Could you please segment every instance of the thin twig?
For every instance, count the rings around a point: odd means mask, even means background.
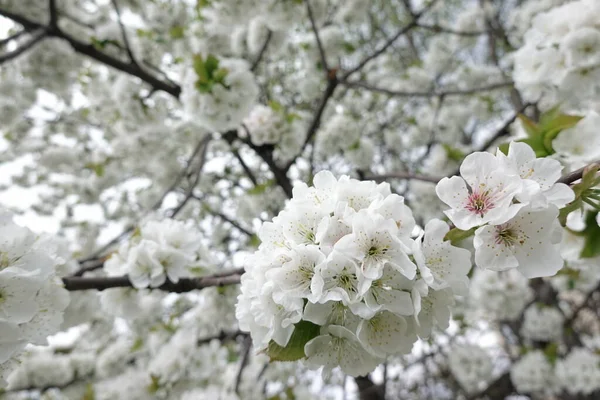
[[[252,340],[250,336],[246,336],[244,340],[243,347],[243,352],[241,361],[239,369],[236,378],[234,390],[235,390],[235,393],[239,395],[239,390],[242,378],[243,372],[245,368],[248,364],[250,354],[250,350],[252,345]]]
[[[136,59],[133,54],[132,49],[128,37],[124,24],[123,25],[120,9],[117,0],[111,0],[117,16],[117,21],[119,25],[124,43],[126,51],[130,59],[133,64],[138,65]]]
[[[0,39],[0,47],[2,47],[9,43],[11,41],[15,40],[21,36],[26,33],[28,33],[28,31],[24,29],[21,30],[15,33],[10,36],[3,39]]]
[[[374,180],[379,182],[388,179],[396,179],[417,180],[421,181],[434,183],[438,183],[443,177],[428,176],[416,174],[409,173],[398,172],[396,173],[390,173],[386,174],[365,176],[364,179],[367,180]]]
[[[266,52],[267,49],[273,35],[271,30],[268,30],[266,39],[265,40],[256,58],[252,64],[251,69],[253,73],[257,68]]]
[[[147,83],[156,90],[160,90],[170,94],[176,98],[178,98],[181,92],[181,86],[165,82],[157,78],[132,62],[125,62],[100,51],[92,44],[83,42],[54,27],[44,25],[29,19],[23,16],[4,9],[0,9],[0,15],[22,25],[28,30],[43,29],[50,36],[56,37],[67,41],[76,52],[87,56],[97,61],[115,69],[128,74],[134,76]]]
[[[511,81],[496,83],[479,87],[464,89],[454,89],[431,91],[397,91],[385,88],[376,87],[364,82],[358,81],[341,81],[341,84],[351,87],[361,88],[367,90],[386,94],[393,97],[423,97],[452,96],[469,95],[485,91],[495,90],[513,86],[513,82]]]
[[[371,54],[363,59],[358,65],[351,69],[346,72],[340,80],[345,81],[353,74],[361,70],[367,63],[383,54],[386,50],[394,44],[396,40],[397,40],[412,29],[417,26],[419,18],[426,12],[436,4],[437,0],[433,0],[430,4],[418,12],[414,13],[413,16],[412,21],[408,24],[400,29],[397,33],[386,41],[381,47],[376,50]]]
[[[38,30],[34,32],[29,40],[14,50],[6,53],[0,56],[0,65],[4,63],[14,59],[33,47],[47,36],[46,32],[42,29],[38,29]]]
[[[329,73],[329,68],[326,56],[323,45],[320,38],[314,17],[311,5],[310,4],[310,0],[304,0],[305,4],[306,4],[307,12],[310,22],[316,41],[318,49],[322,67],[326,75],[330,74]]]

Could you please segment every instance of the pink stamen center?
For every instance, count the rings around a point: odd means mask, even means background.
[[[467,210],[480,216],[482,216],[494,207],[494,204],[488,190],[483,192],[472,192],[467,199],[467,202],[465,207]]]

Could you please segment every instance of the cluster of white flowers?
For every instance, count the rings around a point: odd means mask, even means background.
[[[533,290],[529,287],[527,279],[513,269],[499,273],[487,270],[476,269],[471,282],[470,293],[470,303],[474,309],[481,310],[485,318],[504,320],[514,320],[518,318],[527,304],[533,297]]]
[[[240,131],[240,136],[245,135],[247,130],[249,134],[251,142],[257,146],[268,144],[276,146],[273,153],[275,158],[279,163],[284,163],[290,160],[301,151],[305,138],[305,131],[299,117],[295,114],[286,114],[280,107],[272,106],[256,105],[244,121],[245,126]]]
[[[62,315],[69,302],[69,294],[55,277],[55,268],[58,263],[51,255],[51,251],[43,241],[39,241],[35,234],[28,229],[15,224],[11,215],[0,210],[0,382],[4,379],[16,364],[15,359],[23,348],[29,343],[44,345],[48,336],[58,331],[62,322]]]
[[[512,365],[510,372],[511,381],[519,393],[528,393],[532,394],[541,393],[553,393],[557,387],[553,366],[545,355],[541,350],[534,350],[527,353]]]
[[[564,318],[560,311],[554,307],[533,304],[525,312],[521,332],[524,338],[526,338],[537,341],[542,341],[547,342],[556,340],[560,340],[562,335]]]
[[[347,114],[339,113],[335,113],[326,123],[317,136],[317,141],[316,148],[319,154],[325,159],[329,158],[332,154],[341,153],[352,163],[361,169],[367,169],[372,163],[375,151],[375,146],[371,138],[361,135],[361,127],[359,122]]]
[[[105,264],[105,270],[111,276],[118,276],[127,275],[135,288],[159,287],[167,281],[177,283],[180,278],[194,276],[196,267],[207,267],[201,262],[208,262],[209,257],[203,246],[200,232],[193,226],[182,221],[170,219],[159,221],[151,220],[143,224],[130,241],[124,243],[120,248]]]
[[[578,0],[560,6],[538,15],[534,18],[531,29],[525,34],[524,45],[514,55],[515,70],[513,75],[516,86],[527,101],[538,101],[541,97],[546,107],[559,103],[580,106],[598,97],[600,70],[600,26],[597,22],[600,18],[600,4],[595,0]]]
[[[469,392],[473,392],[481,389],[482,385],[491,379],[493,367],[492,360],[487,352],[479,346],[466,344],[461,345],[456,345],[452,348],[448,358],[450,370],[464,389]]]
[[[573,349],[564,359],[558,361],[556,367],[556,375],[562,388],[572,395],[577,393],[588,394],[600,389],[600,356],[585,348],[577,348]]]
[[[597,134],[597,128],[600,123],[600,115],[595,112],[590,112],[575,125],[571,128],[562,130],[551,143],[556,153],[575,168],[577,168],[600,159],[600,135]]]
[[[530,278],[553,275],[564,265],[558,249],[562,231],[558,221],[558,210],[574,199],[574,193],[567,185],[555,182],[560,178],[562,167],[558,161],[547,158],[537,158],[533,150],[525,143],[511,142],[507,156],[498,150],[497,155],[483,152],[473,153],[466,157],[460,168],[461,177],[444,178],[437,184],[436,191],[441,200],[452,208],[445,212],[456,227],[462,230],[476,229],[474,238],[475,262],[479,267],[499,271],[517,268],[525,277]]]
[[[415,240],[410,237],[416,222],[401,196],[391,193],[389,184],[355,180],[343,175],[339,180],[326,170],[314,175],[314,188],[300,182],[294,188],[293,197],[282,212],[270,222],[265,222],[258,233],[262,242],[258,251],[248,260],[236,311],[241,329],[251,332],[255,346],[261,350],[273,343],[283,347],[287,346],[295,330],[317,325],[317,329],[302,350],[308,366],[315,367],[324,366],[324,374],[339,365],[345,373],[356,376],[371,372],[387,355],[408,353],[418,337],[428,337],[433,326],[448,327],[453,294],[465,294],[468,282],[467,274],[471,267],[469,251],[451,246],[444,238],[449,229],[447,224],[439,220],[432,220],[426,225],[424,234]]]
[[[230,129],[236,129],[251,110],[257,100],[259,89],[253,74],[249,69],[248,63],[243,60],[223,58],[218,60],[218,70],[209,72],[220,72],[221,76],[203,76],[191,66],[185,71],[182,86],[181,99],[187,118],[196,122],[208,129],[216,131],[222,131]]]

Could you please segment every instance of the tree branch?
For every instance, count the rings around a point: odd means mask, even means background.
[[[237,269],[226,274],[222,273],[217,275],[198,278],[185,278],[181,279],[176,283],[168,281],[162,285],[153,289],[176,293],[182,293],[197,290],[201,290],[208,287],[221,287],[231,285],[239,284],[241,276],[245,270]],[[62,279],[65,287],[69,291],[77,291],[94,289],[100,291],[112,288],[134,288],[128,276],[118,276],[116,277],[66,277]]]
[[[364,179],[367,180],[374,180],[378,182],[383,181],[387,179],[396,179],[417,180],[421,181],[434,183],[438,183],[443,177],[428,176],[410,173],[406,172],[406,173],[399,172],[397,173],[392,173],[386,174],[365,176]]]
[[[52,26],[45,26],[22,16],[0,8],[0,15],[22,25],[29,30],[41,29],[45,30],[48,36],[56,37],[67,41],[75,51],[91,58],[115,69],[137,77],[148,84],[153,88],[168,93],[177,98],[178,98],[181,92],[181,87],[178,85],[173,85],[165,82],[157,78],[139,66],[131,62],[125,62],[99,51],[94,45],[83,42]]]
[[[560,178],[557,182],[566,184],[570,184],[573,183],[578,180],[581,179],[587,168],[591,168],[590,167],[595,165],[600,164],[600,160],[597,161],[586,166],[578,169]]]
[[[311,6],[310,5],[310,0],[304,0],[305,4],[306,4],[307,12],[310,22],[316,41],[318,49],[322,67],[326,75],[330,74],[329,73],[329,68],[326,56],[318,31]]]
[[[432,7],[434,6],[437,0],[433,0],[431,3],[420,11],[415,13],[410,13],[413,17],[411,22],[407,25],[403,27],[393,36],[386,41],[380,48],[375,51],[370,55],[364,58],[358,65],[351,69],[346,72],[340,80],[345,81],[353,74],[359,71],[370,61],[378,57],[382,54],[398,40],[401,36],[405,34],[415,27],[417,26],[419,18]]]
[[[256,58],[252,64],[251,69],[249,69],[253,72],[256,70],[262,59],[267,49],[273,35],[271,30],[268,30],[266,39],[261,48]]]
[[[14,50],[6,53],[0,56],[0,65],[4,63],[14,59],[24,53],[28,50],[32,48],[38,43],[42,41],[47,35],[47,34],[43,29],[39,29],[34,32],[29,40]]]
[[[49,26],[53,28],[57,28],[58,26],[58,16],[57,11],[56,0],[49,0],[49,13],[50,17],[49,22]]]
[[[295,157],[285,166],[284,170],[287,171],[295,161],[298,156],[303,152],[307,145],[311,142],[317,131],[320,125],[322,116],[327,105],[329,101],[332,97],[339,82],[334,72],[333,74],[328,74],[328,83],[320,102],[309,127],[307,130],[305,141],[299,154]]]
[[[435,91],[418,91],[412,92],[402,91],[398,91],[372,86],[367,83],[358,81],[341,81],[341,84],[351,87],[361,88],[367,90],[386,94],[393,97],[423,97],[452,96],[469,95],[484,91],[488,91],[500,89],[513,86],[513,82],[511,81],[492,84],[484,86],[466,89],[454,89]]]
[[[128,37],[124,24],[123,25],[120,9],[117,0],[111,0],[117,16],[117,21],[119,25],[123,39],[126,51],[130,59],[133,64],[138,65],[136,60],[133,54],[131,46]]]
[[[24,34],[29,32],[28,31],[24,29],[21,30],[15,33],[10,36],[3,39],[0,39],[0,47],[2,47],[9,43],[9,42],[14,40],[18,38]]]

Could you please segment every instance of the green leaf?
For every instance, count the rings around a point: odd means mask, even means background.
[[[214,55],[210,54],[209,54],[204,64],[209,77],[209,78],[214,76],[214,72],[219,68],[219,61]]]
[[[355,52],[356,50],[356,46],[355,46],[350,42],[345,42],[343,43],[343,47],[345,51],[345,52],[349,54]]]
[[[139,350],[143,347],[144,342],[142,338],[140,337],[138,337],[135,341],[131,348],[130,347],[130,352],[135,352]]]
[[[463,151],[447,144],[442,144],[443,148],[444,148],[449,159],[450,159],[457,162],[462,162],[466,155]]]
[[[549,154],[544,144],[543,137],[544,136],[534,136],[527,139],[520,140],[520,142],[522,142],[528,144],[535,152],[537,158],[544,157],[548,156]]]
[[[250,195],[256,195],[263,194],[266,190],[274,185],[275,181],[276,180],[270,180],[264,183],[260,184],[259,184],[248,190],[247,189],[247,194]]]
[[[466,231],[456,228],[451,229],[444,237],[445,242],[446,241],[450,241],[454,246],[463,240],[468,238],[473,235],[477,227],[474,227]]]
[[[543,126],[543,130],[544,144],[547,150],[550,154],[554,154],[555,152],[552,145],[553,140],[557,137],[559,133],[566,129],[570,128],[577,124],[583,117],[581,116],[561,114],[547,124]]]
[[[582,200],[580,198],[576,198],[574,201],[568,204],[560,210],[558,219],[562,226],[566,226],[567,215],[583,206]]]
[[[596,221],[597,211],[588,211],[586,214],[586,227],[583,233],[585,237],[585,243],[580,255],[581,258],[593,258],[600,255],[600,227]]]
[[[195,54],[193,57],[193,67],[198,77],[198,82],[205,83],[209,82],[209,77],[203,58],[201,54]]]
[[[287,345],[284,347],[279,346],[273,341],[271,341],[265,350],[265,354],[269,356],[271,362],[274,361],[295,361],[306,357],[304,351],[304,347],[307,342],[319,335],[320,331],[320,326],[307,321],[301,321],[294,325],[296,326]]]
[[[553,342],[554,343],[549,343],[544,349],[544,354],[547,360],[553,365],[555,364],[557,360],[559,355],[558,352],[558,344]]]
[[[269,100],[268,103],[268,105],[273,111],[278,112],[282,112],[283,110],[283,106],[278,102],[274,100]]]
[[[508,155],[508,152],[510,143],[503,143],[499,145],[498,148],[503,154]]]
[[[225,86],[224,80],[227,75],[229,71],[228,69],[224,68],[220,68],[213,72],[213,73],[212,77],[213,81],[221,84]]]
[[[527,133],[529,137],[538,136],[539,134],[539,129],[536,123],[524,115],[519,113],[518,117],[521,122],[523,127]]]
[[[86,388],[81,400],[95,400],[95,393],[94,388],[92,383],[88,383],[86,386]]]
[[[259,237],[257,235],[253,234],[250,238],[248,242],[248,245],[252,247],[256,247],[256,248],[260,245],[261,241]]]
[[[160,388],[161,387],[160,384],[159,377],[153,374],[150,375],[151,381],[150,385],[148,385],[147,390],[149,393],[153,394],[157,392]]]
[[[183,26],[178,26],[180,25],[170,28],[169,33],[170,37],[173,39],[182,39],[184,36],[185,31],[185,27]]]

